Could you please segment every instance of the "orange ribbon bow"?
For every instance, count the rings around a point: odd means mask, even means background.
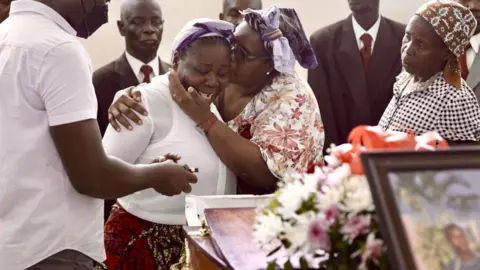
[[[393,131],[385,131],[377,126],[358,126],[351,131],[348,139],[349,143],[336,146],[331,149],[333,155],[342,162],[350,165],[352,173],[363,175],[364,173],[360,158],[361,152],[371,150],[404,150],[427,151],[433,151],[437,149],[447,149],[449,146],[447,142],[436,132],[428,132],[419,136],[415,136],[413,132],[409,131],[408,133]]]

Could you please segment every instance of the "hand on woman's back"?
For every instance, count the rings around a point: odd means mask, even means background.
[[[138,88],[144,84],[140,84],[139,86],[134,86],[118,91],[124,93],[112,103],[108,110],[109,122],[113,126],[118,133],[121,129],[121,126],[128,129],[134,129],[130,122],[131,121],[139,125],[143,124],[139,116],[135,112],[143,115],[147,115],[148,113],[145,108],[142,104],[141,93]]]

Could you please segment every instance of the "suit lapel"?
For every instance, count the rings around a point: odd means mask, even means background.
[[[168,72],[168,71],[170,67],[167,63],[163,62],[159,57],[159,74],[157,74],[157,76],[162,75]]]
[[[477,53],[470,69],[469,74],[467,79],[467,83],[471,88],[475,90],[475,89],[478,85],[480,82],[480,50],[479,53]],[[480,93],[476,93],[477,97],[480,95]]]
[[[377,35],[374,46],[372,58],[367,73],[367,82],[375,82],[375,85],[383,85],[383,82],[388,79],[392,70],[393,65],[398,61],[399,53],[398,48],[398,44],[396,44],[397,37],[392,33],[394,33],[390,26],[384,18],[381,18],[379,29]],[[383,89],[383,87],[377,87],[377,89],[370,89],[370,95],[376,95],[375,91],[379,89]],[[375,100],[375,96],[371,96],[373,97],[369,100]]]
[[[117,85],[118,87],[117,91],[132,86],[136,86],[139,84],[137,76],[134,73],[124,53],[119,59],[117,59],[115,66],[115,72],[119,75],[117,79]]]
[[[356,111],[360,117],[360,121],[367,124],[371,118],[370,106],[368,97],[365,73],[360,53],[353,29],[352,20],[350,15],[344,22],[342,31],[340,35],[340,44],[339,48],[335,53],[335,58],[338,66],[339,66],[345,80],[357,106]]]

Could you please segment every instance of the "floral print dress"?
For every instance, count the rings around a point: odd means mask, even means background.
[[[311,165],[322,161],[322,155],[324,140],[324,129],[317,101],[308,83],[296,73],[291,75],[283,74],[276,77],[270,85],[265,88],[248,103],[242,113],[234,119],[227,123],[230,128],[244,137],[257,144],[269,169],[274,176],[281,180],[288,172],[306,172]],[[255,190],[239,179],[238,186],[238,194],[261,194],[271,192]]]

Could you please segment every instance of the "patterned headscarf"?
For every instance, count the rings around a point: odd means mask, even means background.
[[[172,46],[173,50],[172,53],[172,58],[178,52],[193,42],[201,38],[211,36],[216,36],[223,37],[230,42],[233,36],[234,25],[228,22],[220,20],[204,18],[200,18],[188,22],[180,31],[175,37]]]
[[[455,1],[449,0],[432,0],[417,10],[416,15],[419,15],[429,23],[448,48],[458,59],[465,51],[466,46],[468,45],[473,34],[476,28],[477,23],[475,17],[469,9],[460,4]],[[450,84],[454,85],[455,87],[460,88],[461,78],[460,66],[457,60],[455,63],[448,63],[451,67],[456,75],[452,78],[452,74],[446,76]]]
[[[249,26],[261,34],[265,47],[271,54],[274,64],[275,69],[281,73],[294,73],[295,61],[297,60],[301,66],[307,69],[313,68],[317,66],[317,60],[304,31],[303,27],[295,10],[291,9],[280,8],[273,6],[266,9],[256,10],[248,9],[243,12],[245,19]]]

